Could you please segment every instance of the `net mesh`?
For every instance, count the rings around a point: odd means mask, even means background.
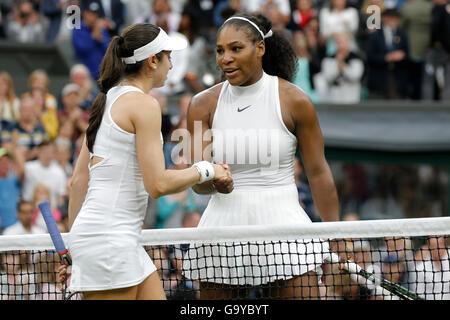
[[[306,225],[255,226],[242,226],[215,228],[158,229],[144,230],[142,244],[158,269],[168,299],[178,300],[213,299],[298,299],[392,300],[407,299],[450,300],[450,217],[436,218],[314,223]],[[31,300],[82,299],[82,293],[63,292],[64,286],[58,285],[56,269],[60,262],[48,234],[17,236],[0,236],[0,300]],[[329,248],[332,243],[339,244],[339,256],[348,257],[351,263],[346,262],[331,254]],[[62,234],[66,243],[70,243],[70,234]]]

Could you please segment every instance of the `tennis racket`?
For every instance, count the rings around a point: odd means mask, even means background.
[[[58,228],[51,209],[49,201],[46,201],[39,204],[38,205],[46,224],[48,231],[50,235],[55,248],[58,254],[60,259],[60,263],[69,266],[72,264],[71,260],[68,254],[68,250],[66,248],[60,232]],[[71,295],[66,299],[66,287],[67,285],[65,281],[63,288],[63,296],[64,300],[70,299]]]
[[[343,264],[343,268],[351,274],[361,276],[366,279],[372,282],[393,294],[405,300],[423,300],[423,298],[418,295],[414,292],[400,285],[387,280],[381,277],[379,277],[363,269],[357,264],[351,261],[347,261]],[[331,252],[329,256],[325,259],[332,263],[341,263],[338,255]]]

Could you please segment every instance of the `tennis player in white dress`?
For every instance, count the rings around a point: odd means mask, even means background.
[[[201,122],[203,131],[212,130],[212,160],[227,162],[233,174],[234,190],[228,194],[227,185],[216,183],[207,183],[193,187],[199,193],[210,193],[215,188],[217,192],[213,194],[199,224],[199,228],[214,226],[263,225],[312,223],[300,205],[294,178],[294,159],[298,146],[312,190],[316,205],[323,221],[335,221],[339,219],[337,193],[329,167],[324,157],[323,139],[313,105],[305,93],[288,81],[292,75],[295,63],[295,54],[287,41],[279,34],[272,31],[270,21],[262,15],[239,15],[228,19],[218,31],[216,53],[217,61],[227,80],[195,96],[189,108],[188,129],[193,132],[196,125]],[[203,246],[192,244],[185,256],[183,268],[185,277],[200,281],[202,298],[208,299],[241,297],[241,289],[245,286],[272,286],[267,297],[319,299],[318,274],[323,261],[322,254],[328,250],[328,243],[321,243],[305,240],[297,242],[208,245]]]
[[[185,170],[165,170],[162,145],[160,105],[148,93],[152,88],[162,86],[172,65],[170,61],[170,51],[186,48],[186,43],[173,40],[161,29],[151,24],[137,24],[126,29],[122,36],[113,38],[103,61],[99,83],[102,89],[94,104],[85,140],[74,172],[69,207],[70,233],[69,250],[73,260],[69,291],[83,291],[85,299],[165,299],[164,291],[155,266],[141,244],[141,231],[149,194],[154,198],[186,189],[199,182],[203,182],[222,177],[229,178],[229,172],[222,166],[202,161]]]

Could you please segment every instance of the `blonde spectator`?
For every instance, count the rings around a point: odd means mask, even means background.
[[[39,123],[44,127],[47,134],[50,139],[56,138],[58,132],[59,122],[56,113],[51,109],[46,108],[45,103],[46,105],[45,98],[45,92],[41,89],[36,88],[29,92],[24,94],[24,98],[25,97],[29,96],[34,99],[36,112],[36,117]]]
[[[1,71],[0,74],[0,119],[12,122],[18,121],[19,117],[20,100],[17,97],[15,93],[13,81],[9,73],[5,71]]]
[[[45,102],[45,107],[47,110],[56,112],[57,108],[57,101],[54,95],[48,92],[50,81],[48,75],[45,70],[37,69],[30,74],[28,81],[30,92],[36,89],[42,90],[44,92]]]

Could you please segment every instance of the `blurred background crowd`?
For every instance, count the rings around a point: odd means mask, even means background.
[[[314,103],[356,104],[368,101],[450,101],[450,4],[447,0],[140,0],[0,0],[0,42],[29,44],[54,43],[62,45],[74,58],[67,79],[59,91],[51,91],[52,79],[44,67],[30,71],[26,90],[17,91],[11,72],[6,68],[0,71],[0,232],[6,235],[47,232],[36,204],[49,199],[61,231],[67,232],[68,197],[72,172],[88,122],[91,105],[98,92],[97,83],[100,63],[111,38],[133,23],[150,22],[159,26],[175,37],[186,38],[190,44],[186,50],[172,53],[173,68],[164,87],[148,92],[160,101],[163,118],[162,127],[167,168],[184,168],[170,153],[178,141],[170,141],[174,130],[186,128],[186,116],[191,96],[224,80],[215,62],[215,38],[217,29],[228,17],[240,12],[261,12],[271,19],[274,30],[284,33],[291,42],[298,57],[298,68],[292,82],[304,90]],[[448,211],[448,166],[336,162],[330,162],[339,193],[342,219],[375,219],[444,216]],[[209,198],[187,191],[154,200],[150,198],[144,228],[175,228],[196,226]],[[299,201],[313,221],[320,221],[301,162],[296,161],[295,175],[299,193]],[[156,254],[169,256],[177,253],[164,250]]]

